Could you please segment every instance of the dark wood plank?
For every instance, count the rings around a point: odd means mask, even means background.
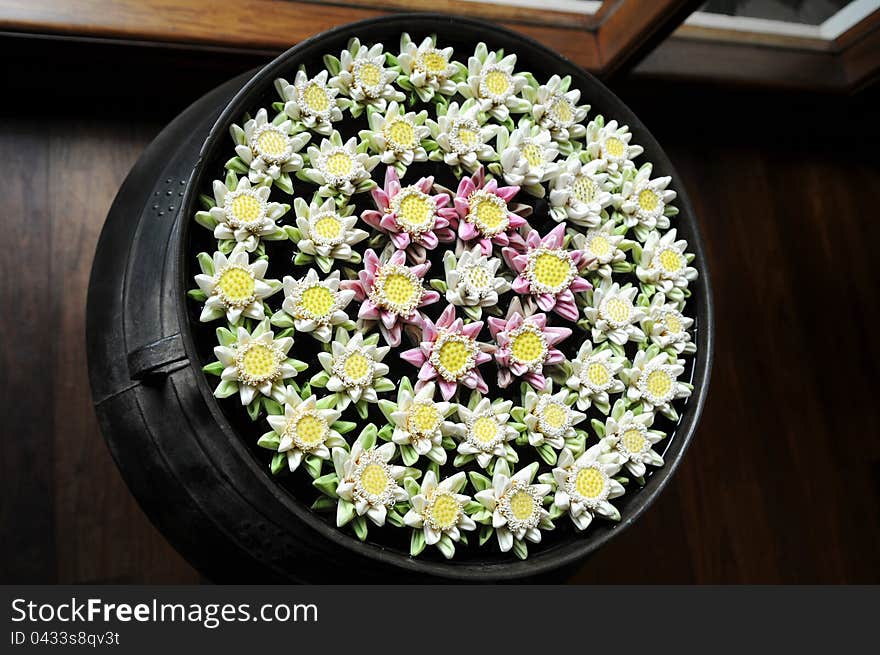
[[[0,177],[4,182],[6,201],[0,222],[7,243],[16,245],[5,248],[3,274],[0,278],[0,327],[5,344],[0,350],[0,398],[3,404],[3,427],[0,442],[0,526],[0,580],[11,582],[50,582],[56,577],[53,491],[55,484],[53,465],[57,456],[52,439],[53,428],[51,372],[57,343],[52,318],[54,310],[50,293],[53,282],[49,265],[52,241],[50,212],[46,190],[49,184],[49,148],[45,126],[36,121],[20,121],[16,130],[0,129]]]

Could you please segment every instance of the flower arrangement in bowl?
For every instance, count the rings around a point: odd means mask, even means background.
[[[676,231],[676,194],[672,178],[657,175],[627,126],[590,111],[589,99],[569,76],[535,74],[520,67],[517,54],[479,42],[463,52],[432,35],[417,40],[402,32],[397,43],[350,39],[346,48],[305,63],[274,80],[273,93],[231,125],[225,166],[202,192],[193,220],[206,230],[192,237],[196,287],[189,291],[198,337],[214,354],[204,369],[222,406],[257,448],[277,482],[343,532],[422,558],[521,559],[557,540],[585,538],[596,522],[620,522],[619,498],[638,491],[664,463],[663,452],[688,401],[697,339],[689,299],[698,276],[692,251]]]

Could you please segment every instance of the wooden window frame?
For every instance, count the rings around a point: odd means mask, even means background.
[[[609,0],[575,5],[569,0],[550,0],[538,11],[531,0],[437,0],[431,0],[431,11],[482,17],[537,39],[604,79],[632,70],[643,75],[851,92],[870,84],[880,71],[880,9],[831,38],[822,38],[822,34],[732,30],[691,16],[703,0]],[[224,4],[211,0],[0,0],[0,31],[60,38],[95,39],[275,55],[304,39],[341,24],[392,13],[425,9],[423,0],[241,0]],[[862,5],[873,0],[856,0]]]

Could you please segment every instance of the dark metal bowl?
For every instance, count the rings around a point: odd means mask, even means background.
[[[99,242],[90,284],[87,333],[93,398],[105,438],[128,485],[146,513],[191,563],[213,580],[230,582],[277,581],[504,581],[560,575],[632,523],[650,505],[674,473],[695,430],[707,393],[714,334],[709,276],[694,213],[671,162],[636,116],[600,82],[562,57],[531,39],[482,21],[429,14],[409,14],[374,19],[340,27],[297,45],[254,75],[250,72],[217,88],[186,110],[157,137],[129,174],[112,207]],[[300,62],[314,66],[324,54],[342,51],[351,35],[368,42],[383,41],[393,50],[403,30],[418,39],[435,32],[460,55],[479,41],[518,55],[518,67],[545,77],[569,74],[595,113],[631,126],[635,142],[645,147],[644,160],[653,162],[656,175],[672,175],[680,212],[674,223],[692,251],[700,274],[689,303],[698,351],[689,370],[696,391],[682,408],[680,421],[666,442],[665,466],[648,476],[645,486],[617,500],[623,519],[620,523],[595,522],[585,534],[563,533],[522,562],[490,552],[460,561],[409,557],[405,550],[379,541],[362,543],[307,507],[312,498],[301,500],[268,474],[266,463],[241,436],[236,417],[216,402],[208,379],[200,370],[210,346],[195,323],[184,292],[191,287],[193,254],[203,235],[191,229],[198,196],[220,172],[231,149],[228,127],[244,114],[274,101],[273,79],[280,76],[291,78]]]

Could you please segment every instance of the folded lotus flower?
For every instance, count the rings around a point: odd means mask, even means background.
[[[437,477],[432,469],[426,472],[421,485],[412,485],[412,490],[416,492],[410,495],[410,509],[404,517],[404,524],[423,532],[424,544],[437,546],[447,559],[453,558],[455,551],[454,542],[461,541],[461,531],[471,531],[476,529],[476,523],[464,512],[464,507],[472,498],[468,495],[460,493],[468,482],[464,472],[459,472],[450,477],[438,482]]]
[[[484,168],[480,167],[472,176],[461,178],[454,197],[456,216],[451,222],[462,242],[469,245],[478,244],[484,255],[491,256],[493,245],[504,247],[512,246],[517,249],[522,249],[525,243],[517,230],[528,224],[522,213],[526,212],[526,206],[516,206],[512,208],[508,205],[520,190],[518,186],[499,187],[495,179],[486,181]]]
[[[449,226],[456,215],[454,208],[448,207],[450,199],[446,193],[432,194],[434,177],[422,178],[412,185],[401,187],[397,171],[392,167],[387,167],[384,186],[371,191],[377,210],[366,210],[360,215],[363,221],[378,231],[388,235],[395,248],[406,252],[412,262],[419,264],[424,263],[429,250],[434,250],[440,242],[447,243],[455,241],[455,233]]]
[[[581,531],[587,528],[595,516],[600,516],[613,521],[620,521],[620,512],[608,501],[624,494],[625,488],[613,477],[621,468],[620,459],[616,454],[605,452],[602,444],[597,444],[576,458],[568,448],[563,449],[558,459],[557,467],[553,469],[552,475],[556,488],[553,505],[560,510],[567,512],[576,528]]]
[[[404,325],[421,326],[425,320],[419,309],[439,301],[439,292],[424,288],[423,279],[430,266],[429,262],[409,267],[405,266],[406,256],[402,250],[394,251],[387,262],[382,263],[373,250],[367,250],[364,256],[364,264],[356,280],[342,281],[341,288],[353,290],[356,298],[361,304],[358,314],[359,326],[370,327],[377,324],[387,345],[398,346],[401,340],[401,330]]]
[[[443,398],[448,401],[455,393],[459,385],[485,393],[489,389],[478,367],[491,360],[494,347],[488,344],[476,342],[477,337],[483,326],[481,321],[464,324],[461,318],[455,317],[455,307],[449,304],[435,323],[425,317],[422,327],[421,341],[419,346],[401,353],[401,358],[419,368],[417,390],[432,380],[438,381]]]
[[[531,295],[537,306],[544,312],[553,311],[568,321],[577,321],[579,314],[574,294],[590,290],[593,286],[579,274],[592,260],[583,250],[571,250],[564,248],[565,224],[560,224],[542,238],[536,230],[530,230],[526,236],[524,253],[507,246],[502,251],[505,261],[518,275],[512,284],[514,292]]]
[[[331,56],[325,57],[325,63],[333,76],[326,84],[335,89],[346,99],[337,102],[342,107],[348,109],[353,117],[359,117],[366,107],[384,111],[388,102],[403,102],[406,96],[393,86],[399,74],[398,70],[385,67],[386,60],[382,43],[377,43],[368,48],[355,37],[350,40],[338,59]]]
[[[517,378],[522,378],[537,389],[543,388],[547,382],[542,372],[544,365],[554,365],[565,361],[565,357],[555,346],[570,336],[572,332],[571,328],[548,326],[548,315],[541,313],[529,314],[523,308],[518,298],[514,298],[509,307],[507,318],[490,317],[487,319],[490,332],[497,346],[494,356],[499,369],[498,378],[499,387],[504,388],[508,386]]]

